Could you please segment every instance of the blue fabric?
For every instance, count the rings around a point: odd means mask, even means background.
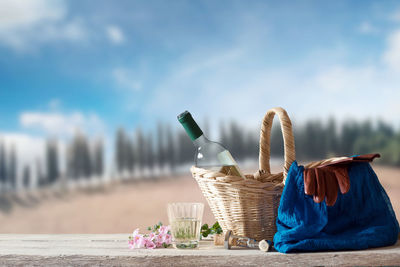
[[[348,169],[350,180],[350,191],[343,195],[339,192],[335,205],[331,207],[326,206],[325,201],[319,204],[314,202],[312,197],[304,194],[303,166],[298,166],[297,162],[293,162],[290,168],[282,194],[277,219],[277,232],[274,237],[274,246],[276,250],[283,253],[301,251],[348,250],[353,250],[392,245],[396,243],[399,231],[399,225],[388,197],[369,163],[364,162],[352,163]]]

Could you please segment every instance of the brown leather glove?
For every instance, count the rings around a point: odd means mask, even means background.
[[[348,192],[350,188],[350,182],[347,169],[352,162],[371,162],[375,158],[381,156],[378,154],[368,154],[355,157],[350,157],[326,164],[313,168],[308,168],[304,170],[304,186],[305,194],[309,195],[313,195],[314,202],[321,203],[326,197],[326,206],[333,206],[337,200],[338,190],[340,188],[341,193],[344,194]]]

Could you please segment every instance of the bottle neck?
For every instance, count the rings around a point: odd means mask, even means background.
[[[202,131],[195,121],[191,115],[188,111],[186,111],[178,115],[178,119],[184,128],[186,132],[192,141],[193,141],[199,138],[203,133]]]
[[[193,144],[197,147],[200,147],[206,143],[210,141],[203,135],[205,134],[202,134],[202,135],[198,137],[199,138],[193,140]]]

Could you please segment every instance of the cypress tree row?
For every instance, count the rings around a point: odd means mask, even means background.
[[[369,120],[362,121],[348,120],[338,124],[334,118],[329,118],[325,123],[318,120],[309,120],[300,125],[294,125],[294,130],[297,159],[301,161],[309,161],[335,156],[344,156],[377,152],[383,156],[378,162],[384,164],[400,167],[400,130],[382,121],[373,122]],[[18,159],[16,144],[6,144],[0,139],[0,185],[3,191],[7,189],[16,190],[18,183],[24,187],[32,185],[35,176],[39,187],[57,183],[61,176],[74,180],[81,178],[100,177],[108,173],[105,169],[105,149],[102,139],[97,139],[92,143],[84,133],[77,132],[66,146],[66,171],[61,171],[60,166],[60,153],[57,140],[53,138],[47,139],[45,146],[45,159],[37,158],[33,166],[24,163],[18,177]],[[143,132],[142,128],[136,128],[134,134],[128,135],[124,128],[119,128],[116,133],[113,160],[117,176],[126,173],[130,176],[137,175],[138,170],[139,176],[148,171],[153,175],[156,168],[161,169],[160,175],[164,174],[165,169],[173,172],[187,170],[187,166],[193,163],[194,148],[192,143],[185,133],[179,128],[174,128],[167,124],[158,123],[154,133],[150,131]],[[214,138],[229,149],[238,161],[249,159],[256,161],[258,157],[259,141],[259,129],[247,129],[232,121],[228,123],[220,123],[219,130],[219,138]],[[271,138],[271,156],[277,158],[283,158],[283,137],[279,126],[276,122],[272,127]]]

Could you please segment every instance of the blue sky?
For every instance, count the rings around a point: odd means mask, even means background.
[[[0,5],[0,134],[24,144],[51,134],[67,138],[78,128],[93,136],[100,135],[111,138],[116,128],[122,125],[131,130],[138,125],[151,130],[159,119],[176,125],[176,115],[187,108],[201,121],[206,117],[211,118],[211,127],[216,128],[221,120],[235,118],[247,127],[257,127],[265,111],[273,106],[284,106],[296,122],[315,117],[323,119],[331,115],[341,119],[349,117],[360,118],[384,118],[395,125],[399,124],[400,104],[400,2],[396,1],[152,1],[75,1],[40,0],[21,1],[1,0]]]

